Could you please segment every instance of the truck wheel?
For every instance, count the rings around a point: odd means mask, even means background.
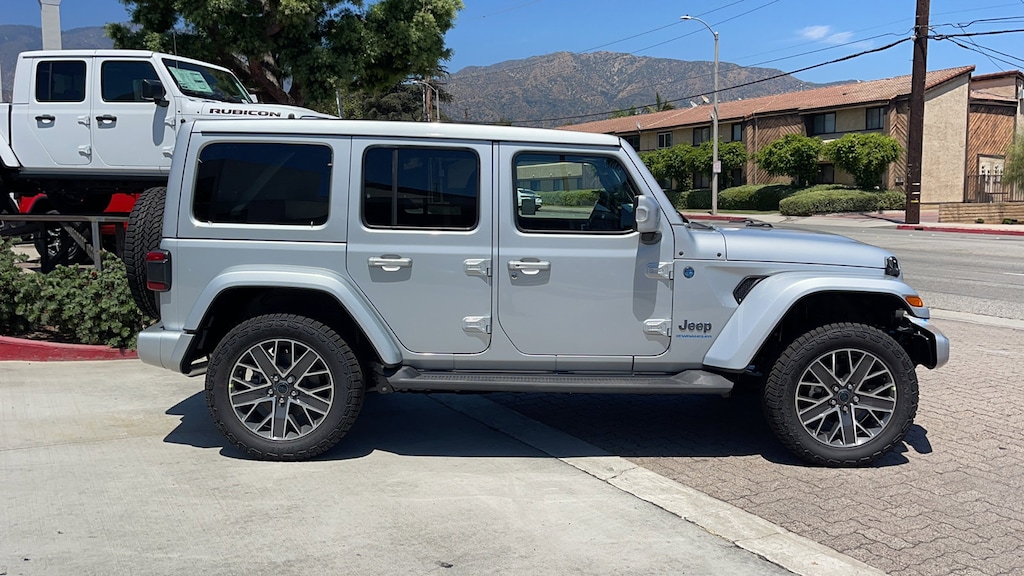
[[[238,325],[223,338],[211,355],[206,378],[206,399],[214,421],[229,442],[250,456],[264,460],[302,460],[314,457],[328,450],[345,435],[357,418],[364,398],[363,378],[357,359],[349,347],[336,332],[318,321],[294,315],[275,314],[255,317]]]
[[[129,287],[134,301],[143,313],[153,318],[159,318],[159,307],[156,293],[148,290],[146,283],[146,257],[149,252],[158,248],[162,235],[162,229],[166,192],[166,187],[154,187],[144,191],[136,201],[130,213],[122,258],[125,263]]]
[[[40,255],[46,254],[46,266],[41,266],[41,272],[46,273],[52,271],[57,265],[71,265],[83,262],[88,259],[85,252],[71,236],[61,223],[46,223],[42,232],[36,234],[34,238],[34,247]],[[87,242],[91,241],[91,233],[88,223],[67,223],[84,237]],[[59,215],[57,210],[49,210],[46,215]]]
[[[913,362],[898,343],[878,329],[860,324],[841,323],[823,326],[801,336],[788,346],[774,365],[764,390],[764,406],[768,422],[779,439],[797,456],[812,463],[834,466],[864,465],[877,460],[903,439],[916,414],[918,402],[918,384]]]

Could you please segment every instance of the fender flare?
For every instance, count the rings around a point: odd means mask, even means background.
[[[196,300],[182,327],[187,331],[193,331],[198,329],[210,306],[223,291],[237,288],[264,287],[310,290],[329,294],[348,312],[386,365],[397,365],[402,363],[402,355],[397,342],[383,320],[363,294],[354,284],[344,277],[326,270],[301,267],[260,267],[238,266],[227,269],[209,283]]]
[[[890,295],[902,302],[906,310],[915,317],[926,319],[930,316],[926,307],[913,307],[906,302],[905,296],[917,296],[916,292],[900,279],[883,277],[879,269],[879,277],[871,278],[849,275],[837,275],[821,276],[815,273],[797,272],[775,274],[761,281],[740,304],[723,328],[705,356],[704,361],[705,366],[731,371],[741,371],[747,368],[771,333],[795,304],[806,296],[824,292],[864,293]]]

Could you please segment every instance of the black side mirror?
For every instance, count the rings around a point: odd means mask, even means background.
[[[146,101],[152,101],[161,107],[165,107],[169,105],[169,101],[165,98],[166,92],[160,80],[143,79],[142,84],[142,99]]]

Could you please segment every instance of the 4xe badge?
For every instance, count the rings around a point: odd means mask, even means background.
[[[676,338],[688,338],[707,339],[713,337],[709,334],[713,328],[711,322],[695,322],[684,319],[677,327],[678,331]]]

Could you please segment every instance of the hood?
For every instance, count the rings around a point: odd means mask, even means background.
[[[886,259],[893,254],[886,250],[834,234],[763,228],[718,228],[725,240],[727,260],[736,261],[795,263],[876,268],[885,268]]]
[[[272,104],[248,104],[221,102],[202,101],[199,107],[197,118],[243,118],[247,119],[270,118],[283,118],[287,119],[294,118],[335,118],[332,116],[304,108],[292,106]]]

